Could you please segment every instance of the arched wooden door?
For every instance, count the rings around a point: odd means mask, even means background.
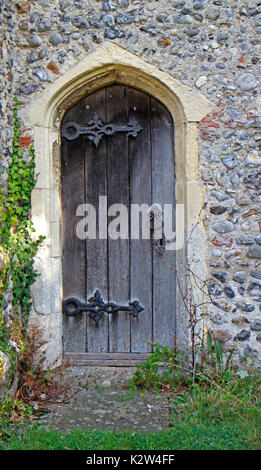
[[[112,85],[89,95],[71,108],[66,114],[62,123],[62,218],[63,268],[63,334],[64,358],[74,364],[85,364],[132,365],[138,360],[142,360],[153,350],[151,344],[158,343],[170,346],[175,345],[175,275],[171,266],[175,263],[175,252],[164,250],[164,240],[142,239],[131,239],[131,207],[135,204],[159,205],[172,204],[175,209],[174,133],[172,117],[166,108],[154,98],[138,90],[122,85]],[[126,238],[112,239],[108,232],[110,223],[118,217],[117,211],[113,216],[106,214],[114,204],[124,204],[128,213],[128,229]],[[76,235],[79,221],[84,221],[83,204],[91,204],[96,211],[96,237],[83,239]],[[138,300],[137,309],[130,305],[134,300]],[[139,306],[145,308],[139,313]]]

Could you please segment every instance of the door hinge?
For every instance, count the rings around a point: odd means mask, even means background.
[[[129,122],[125,125],[104,124],[97,114],[95,113],[93,117],[92,121],[89,122],[87,127],[83,127],[78,124],[74,122],[69,122],[62,126],[62,136],[68,140],[73,140],[77,139],[81,135],[86,135],[88,139],[94,143],[96,148],[104,135],[110,136],[117,132],[125,132],[128,136],[137,137],[138,133],[142,130],[142,127],[135,122]]]
[[[63,313],[69,316],[75,316],[85,311],[91,319],[98,325],[105,312],[106,314],[114,314],[120,311],[124,311],[128,312],[130,316],[138,317],[140,312],[141,312],[145,309],[140,304],[138,300],[135,300],[129,303],[129,305],[119,305],[112,302],[105,303],[103,299],[99,290],[97,290],[92,297],[88,299],[88,303],[82,303],[79,299],[72,297],[68,298],[63,301]]]

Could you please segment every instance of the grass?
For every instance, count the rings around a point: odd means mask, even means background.
[[[197,389],[193,391],[178,394],[174,399],[170,401],[173,411],[170,417],[170,427],[165,431],[149,433],[142,433],[130,431],[116,432],[76,430],[66,433],[42,428],[38,426],[19,426],[3,435],[0,441],[0,450],[261,450],[261,407],[243,403],[233,406],[231,400],[224,396],[223,392],[218,395],[218,391],[211,390],[206,394],[202,395]]]
[[[1,441],[0,450],[256,450],[261,448],[261,438],[256,421],[261,418],[250,413],[247,420],[229,420],[211,423],[202,419],[198,419],[195,415],[173,423],[173,427],[164,432],[142,433],[127,431],[117,433],[102,431],[75,430],[67,434],[38,427],[24,428],[10,434],[9,438]]]

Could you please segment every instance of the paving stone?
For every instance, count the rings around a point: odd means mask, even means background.
[[[136,392],[131,398],[129,390],[116,385],[114,377],[110,381],[107,377],[105,381],[100,376],[95,384],[92,378],[87,380],[90,384],[79,390],[72,399],[60,405],[56,404],[48,406],[49,412],[42,415],[37,422],[38,426],[51,428],[63,432],[67,432],[79,428],[87,430],[92,430],[121,431],[126,429],[139,432],[150,432],[168,429],[170,421],[170,412],[171,406],[169,400],[163,395],[159,395],[151,393],[147,393],[143,396]],[[126,379],[120,382],[126,387]],[[78,379],[83,381],[83,375]]]

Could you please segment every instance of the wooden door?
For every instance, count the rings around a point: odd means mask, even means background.
[[[163,208],[165,204],[171,204],[175,207],[174,130],[171,115],[165,107],[155,99],[138,90],[121,85],[114,85],[100,90],[88,96],[72,107],[65,116],[62,123],[62,229],[63,251],[63,297],[64,301],[63,328],[64,357],[74,364],[132,365],[146,357],[153,351],[153,342],[173,347],[175,342],[175,275],[172,268],[175,263],[175,251],[167,251],[164,247],[164,240],[144,239],[131,239],[132,211],[133,204],[159,204]],[[108,215],[108,211],[115,204],[123,204],[128,212],[128,232],[126,238],[112,239],[108,233],[110,224],[117,217]],[[76,235],[77,225],[84,215],[78,208],[86,203],[91,204],[96,212],[96,237],[81,239]],[[83,310],[85,305],[94,305],[100,294],[104,303],[130,307],[129,303],[137,300],[144,309],[136,316],[126,309],[111,313],[112,307],[108,307],[98,322],[94,321],[94,313]],[[105,233],[100,233],[100,226],[106,219],[105,207],[100,205],[100,200],[107,202],[107,220]],[[76,315],[76,305],[65,302],[73,298],[82,303]]]

